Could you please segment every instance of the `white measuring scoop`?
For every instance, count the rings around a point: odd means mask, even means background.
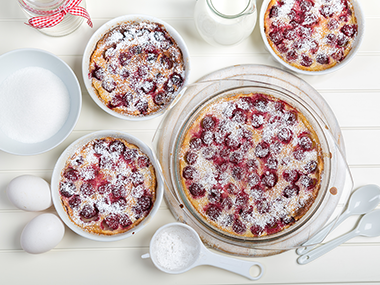
[[[171,223],[159,228],[151,239],[149,253],[142,255],[141,258],[151,258],[155,266],[162,271],[171,274],[178,274],[183,273],[197,266],[204,265],[209,265],[221,268],[241,275],[253,280],[257,280],[261,278],[264,272],[264,268],[259,262],[247,261],[235,258],[228,257],[211,252],[204,246],[196,231],[188,225],[180,223]]]
[[[343,243],[357,236],[375,237],[380,235],[380,210],[375,210],[368,213],[363,216],[359,222],[359,223],[355,229],[342,236],[341,236],[318,247],[305,254],[300,256],[297,260],[298,264],[306,264],[312,261],[333,249]]]
[[[364,214],[376,208],[380,201],[380,187],[373,184],[369,184],[359,188],[354,192],[352,194],[348,202],[347,208],[339,217],[336,222],[333,222],[329,224],[306,242],[302,244],[302,247],[298,248],[296,251],[297,254],[301,255],[305,254],[314,248],[318,244],[323,241],[327,234],[334,229],[343,221],[350,216],[355,215],[359,215]]]

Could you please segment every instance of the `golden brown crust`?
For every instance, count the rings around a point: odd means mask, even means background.
[[[181,144],[179,167],[181,178],[182,190],[193,207],[206,222],[229,234],[248,237],[269,235],[284,230],[302,218],[310,208],[317,196],[320,188],[323,169],[322,151],[317,135],[303,114],[288,104],[267,94],[239,94],[231,97],[219,99],[203,108],[188,129]],[[215,124],[213,128],[204,127],[204,118],[212,117]],[[238,143],[234,143],[234,138]]]
[[[264,16],[264,28],[268,43],[274,52],[285,62],[296,68],[307,71],[319,71],[329,69],[345,59],[352,49],[353,44],[357,35],[357,20],[355,16],[354,8],[351,1],[342,0],[322,1],[307,0],[303,1],[293,0],[272,0],[269,3]]]
[[[59,186],[62,205],[72,222],[86,231],[94,234],[113,235],[128,231],[135,227],[149,214],[156,198],[156,181],[155,170],[147,155],[142,152],[137,146],[121,138],[106,137],[100,139],[96,139],[77,149],[73,155],[68,159],[62,172]]]
[[[102,103],[115,112],[128,116],[145,116],[153,114],[163,109],[174,100],[185,79],[185,67],[182,52],[178,45],[162,24],[146,21],[139,22],[127,21],[120,24],[109,31],[99,40],[90,58],[89,72],[94,89]]]

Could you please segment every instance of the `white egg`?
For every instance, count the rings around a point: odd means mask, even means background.
[[[45,180],[39,177],[31,175],[22,175],[15,178],[8,184],[7,189],[7,194],[9,199],[17,208],[28,211],[40,211],[44,210],[48,208],[52,205],[50,186]]]
[[[21,247],[27,252],[33,254],[37,254],[46,252],[52,249],[57,246],[62,239],[64,235],[65,230],[64,226],[62,222],[56,215],[48,213],[40,215],[36,217],[27,224],[24,228],[21,235],[20,240]]]

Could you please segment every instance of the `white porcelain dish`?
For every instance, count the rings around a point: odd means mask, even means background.
[[[179,33],[171,26],[167,23],[157,18],[146,15],[138,14],[131,14],[118,17],[109,21],[100,27],[93,35],[90,39],[85,49],[82,62],[82,73],[84,82],[88,92],[97,105],[106,112],[111,115],[121,119],[133,121],[140,121],[154,118],[163,114],[173,103],[177,102],[178,97],[182,90],[188,85],[190,72],[190,57],[188,49],[185,42]],[[185,77],[182,88],[177,91],[176,98],[165,108],[150,115],[138,117],[136,116],[127,116],[114,111],[109,108],[99,99],[91,82],[91,79],[89,73],[89,61],[98,41],[109,31],[122,23],[129,21],[135,21],[139,22],[144,21],[149,21],[159,23],[163,25],[178,45],[182,52],[185,68]]]
[[[162,175],[159,164],[152,150],[143,142],[130,134],[124,132],[109,130],[104,130],[91,133],[80,138],[67,147],[65,151],[61,155],[57,161],[53,171],[51,182],[52,200],[55,208],[59,216],[66,225],[72,230],[79,235],[86,238],[97,241],[115,241],[127,238],[135,234],[147,225],[157,212],[162,201],[163,195],[163,182]],[[150,212],[146,218],[139,224],[128,231],[123,233],[110,236],[89,233],[76,225],[69,218],[62,205],[59,192],[59,184],[61,173],[67,160],[76,150],[90,141],[96,139],[104,138],[105,137],[121,138],[139,147],[141,151],[147,155],[155,168],[157,182],[156,193],[156,199]]]
[[[12,139],[0,130],[0,149],[8,153],[18,155],[37,155],[48,151],[54,148],[64,141],[74,128],[76,124],[80,114],[82,103],[82,96],[79,83],[74,73],[66,63],[52,53],[38,49],[17,49],[4,54],[0,56],[0,83],[9,76],[23,68],[32,67],[39,67],[50,71],[62,80],[68,90],[70,102],[69,113],[65,122],[61,128],[55,135],[43,141],[35,143],[25,143]]]
[[[322,75],[330,73],[338,70],[347,65],[354,57],[359,49],[362,42],[364,36],[365,24],[364,15],[358,0],[352,0],[358,24],[358,34],[356,39],[350,52],[344,60],[332,67],[328,69],[320,71],[310,71],[302,70],[292,66],[281,59],[273,50],[269,44],[264,30],[264,18],[266,10],[271,0],[264,0],[261,7],[259,18],[259,25],[261,36],[264,42],[266,48],[274,58],[276,60],[283,66],[289,70],[300,74],[307,75]]]

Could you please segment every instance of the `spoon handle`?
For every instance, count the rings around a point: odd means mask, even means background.
[[[257,262],[251,261],[247,261],[235,258],[228,257],[213,253],[209,251],[205,251],[199,261],[201,263],[197,265],[205,264],[203,265],[209,265],[227,270],[236,273],[252,280],[257,280],[261,278],[264,272],[264,268],[262,264]],[[258,267],[259,271],[260,271],[258,275],[254,276],[250,275],[250,271],[253,266]]]
[[[306,254],[301,256],[297,259],[297,263],[302,265],[310,262],[314,260],[328,252],[343,243],[360,234],[359,230],[355,229],[354,230],[329,242],[326,243],[317,248],[312,250]]]
[[[299,255],[301,255],[305,254],[310,251],[318,244],[323,241],[327,234],[334,229],[350,215],[348,211],[343,212],[335,222],[333,221],[327,225],[321,230],[309,239],[309,240],[302,244],[303,247],[298,248],[295,252]]]

